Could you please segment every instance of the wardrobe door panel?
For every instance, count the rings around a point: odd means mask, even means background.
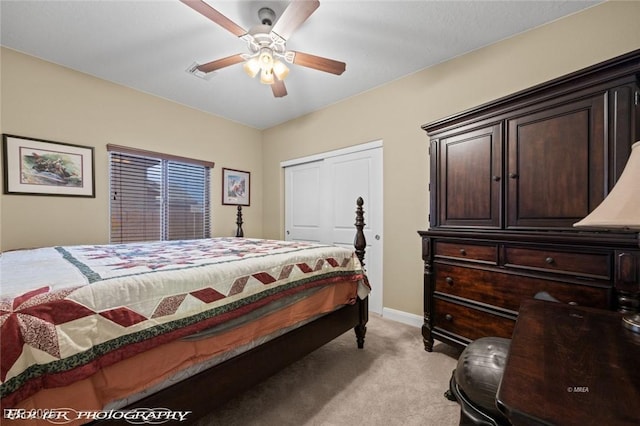
[[[438,161],[437,168],[439,177],[438,194],[439,225],[446,227],[482,227],[501,228],[502,160],[502,134],[500,124],[466,132],[440,139],[438,146]]]
[[[614,88],[609,91],[609,147],[610,157],[609,180],[609,188],[611,190],[622,173],[631,152],[631,147],[636,141],[640,139],[640,108],[638,104],[640,101],[640,87],[636,82]]]
[[[507,228],[571,228],[573,224],[584,217],[602,201],[607,191],[607,180],[605,175],[606,111],[606,94],[599,94],[592,97],[564,104],[554,108],[533,112],[507,121],[507,179]]]

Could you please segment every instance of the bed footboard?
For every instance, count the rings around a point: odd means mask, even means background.
[[[354,327],[360,327],[362,300],[358,300],[358,303],[344,307],[242,354],[137,402],[124,409],[163,407],[176,411],[190,411],[187,421],[180,424],[191,424],[209,413],[216,407],[242,392],[247,390],[317,349]]]

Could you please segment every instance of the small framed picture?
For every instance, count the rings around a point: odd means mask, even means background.
[[[224,168],[222,170],[223,174],[222,201],[222,205],[235,205],[250,206],[250,172]]]
[[[78,197],[95,197],[94,166],[94,147],[89,147],[11,135],[3,134],[4,194],[31,195],[69,196]]]

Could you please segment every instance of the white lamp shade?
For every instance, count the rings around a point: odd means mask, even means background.
[[[270,69],[273,67],[273,63],[274,59],[273,58],[271,49],[267,48],[262,48],[259,57],[260,64],[263,70]]]
[[[266,84],[273,84],[274,82],[274,78],[273,71],[271,70],[267,70],[263,69],[261,73],[261,77],[260,79],[261,83]]]
[[[572,226],[577,227],[640,230],[640,141],[633,144],[630,157],[621,176],[612,190],[602,203],[586,217]]]
[[[248,59],[244,64],[243,67],[246,73],[252,78],[254,78],[261,69],[260,63],[256,57]]]
[[[278,60],[275,60],[274,63],[273,68],[273,72],[278,79],[282,81],[286,78],[289,73],[289,68],[282,62]]]

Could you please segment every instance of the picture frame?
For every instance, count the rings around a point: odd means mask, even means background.
[[[250,172],[226,168],[222,168],[223,175],[222,184],[222,205],[231,205],[250,206]]]
[[[4,194],[19,195],[33,195],[79,197],[95,197],[94,147],[84,146],[7,134],[3,134],[3,162]]]

